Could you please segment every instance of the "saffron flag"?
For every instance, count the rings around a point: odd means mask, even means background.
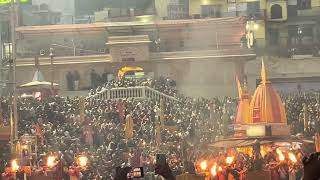
[[[85,121],[85,101],[83,97],[81,97],[80,100],[80,121],[83,122]]]
[[[125,131],[125,138],[128,139],[134,138],[133,137],[133,120],[130,114],[128,114],[126,118]]]
[[[44,136],[43,135],[41,126],[40,126],[38,122],[35,126],[35,132],[36,136],[40,139],[41,144],[44,145]]]
[[[316,133],[315,138],[316,152],[320,152],[320,134],[318,133]]]

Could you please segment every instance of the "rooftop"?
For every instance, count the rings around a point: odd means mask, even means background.
[[[199,19],[195,19],[173,20],[159,20],[152,22],[142,22],[138,21],[130,22],[108,22],[102,23],[80,24],[71,24],[55,25],[33,26],[24,26],[16,28],[16,31],[20,33],[35,33],[58,32],[66,32],[81,31],[90,30],[92,31],[97,30],[102,31],[109,28],[115,27],[146,26],[153,26],[158,27],[165,26],[163,27],[170,26],[180,26],[194,24],[202,25],[215,24],[220,23],[218,24],[234,25],[239,24],[243,25],[245,21],[245,18],[239,17],[229,17],[225,18],[219,18]]]

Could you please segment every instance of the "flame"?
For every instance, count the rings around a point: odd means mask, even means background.
[[[220,172],[222,171],[222,167],[220,165],[218,168],[219,173]]]
[[[56,158],[53,156],[49,156],[47,159],[47,165],[50,169],[51,168],[55,166],[55,162]]]
[[[297,161],[296,156],[291,152],[289,152],[288,155],[290,160],[294,163],[298,162]]]
[[[208,166],[207,163],[207,161],[205,160],[201,162],[200,165],[200,169],[202,170],[206,170]]]
[[[85,156],[81,156],[77,159],[79,160],[79,164],[82,168],[83,167],[87,166],[88,158]]]
[[[11,168],[13,172],[15,172],[21,167],[19,167],[17,159],[13,159],[15,160],[12,160],[11,164]]]
[[[231,156],[226,158],[226,163],[228,164],[232,164],[234,160],[234,156]]]
[[[214,164],[210,171],[212,176],[216,176],[217,174],[217,166],[218,165]]]
[[[285,160],[285,156],[283,154],[281,150],[277,149],[276,151],[279,157],[279,158],[280,161],[284,161]]]

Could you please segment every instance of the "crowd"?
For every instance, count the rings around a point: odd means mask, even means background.
[[[237,99],[226,97],[222,99],[189,98],[178,94],[175,88],[175,82],[166,78],[161,78],[157,80],[148,79],[128,80],[114,80],[106,82],[101,86],[91,91],[91,96],[104,88],[125,87],[144,85],[152,87],[164,93],[177,98],[177,102],[166,102],[162,104],[151,99],[140,100],[134,99],[115,100],[85,99],[83,104],[80,98],[51,97],[40,101],[30,98],[22,98],[18,100],[19,128],[19,135],[28,134],[37,136],[41,145],[38,150],[38,154],[48,155],[54,153],[61,159],[62,167],[74,167],[74,159],[84,153],[89,159],[89,166],[82,175],[82,179],[113,179],[116,167],[126,165],[143,166],[146,172],[154,172],[153,163],[157,152],[166,152],[169,165],[174,174],[180,174],[183,170],[183,165],[189,162],[196,163],[197,159],[203,158],[203,147],[211,143],[220,136],[228,136],[228,127],[234,121],[237,103]],[[294,133],[303,133],[308,136],[316,131],[319,124],[317,96],[313,94],[306,94],[302,95],[283,95],[287,111],[289,122],[294,128]],[[9,119],[8,100],[2,97],[1,102],[2,124],[9,125]],[[7,166],[10,158],[8,150],[1,149],[0,173]],[[133,120],[133,138],[126,138],[124,123],[130,116]],[[160,146],[156,127],[160,106],[164,115],[163,125],[160,131]],[[40,162],[26,162],[36,168]],[[84,117],[80,116],[83,105]],[[196,144],[191,152],[189,147]],[[64,170],[61,176],[66,175]],[[302,129],[300,123],[304,125]]]

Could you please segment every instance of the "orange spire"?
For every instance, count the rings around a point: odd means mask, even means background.
[[[262,57],[262,61],[261,76],[261,83],[265,85],[267,81],[267,74],[266,69],[263,58]]]
[[[239,97],[241,99],[243,91],[242,92],[242,88],[239,80],[237,74],[236,76],[236,81],[238,89]]]
[[[251,101],[250,108],[250,123],[282,123],[286,124],[287,123],[287,119],[286,115],[285,108],[280,97],[280,96],[277,91],[273,88],[271,83],[267,82],[266,68],[263,60],[262,58],[261,79],[261,83],[257,88]]]

